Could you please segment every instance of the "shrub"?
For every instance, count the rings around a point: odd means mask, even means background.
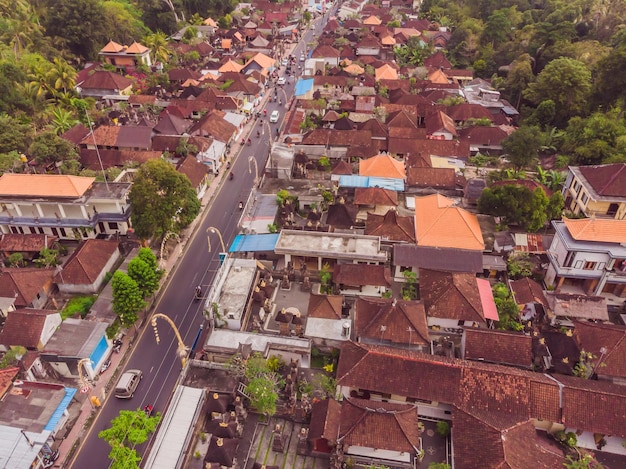
[[[73,317],[78,313],[84,319],[92,305],[95,303],[97,296],[84,296],[82,297],[75,297],[70,299],[65,307],[61,312],[61,316],[63,320]]]
[[[436,426],[436,430],[438,434],[445,438],[446,437],[450,434],[450,426],[448,422],[443,420],[441,420],[437,422]]]

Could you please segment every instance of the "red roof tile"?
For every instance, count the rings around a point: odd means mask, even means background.
[[[372,213],[368,213],[366,223],[365,234],[379,236],[383,239],[387,239],[395,241],[402,241],[411,243],[415,243],[415,233],[414,218],[411,216],[404,217],[398,216],[396,210],[390,208],[385,215],[377,215]]]
[[[574,337],[581,350],[592,353],[596,358],[592,361],[598,374],[604,376],[626,378],[626,327],[609,324],[575,321]]]
[[[70,258],[64,265],[62,270],[55,278],[55,283],[59,284],[74,285],[90,285],[96,282],[113,255],[118,251],[119,242],[97,239],[88,239],[77,248]]]
[[[8,314],[4,325],[0,333],[0,343],[6,347],[21,346],[31,350],[39,349],[46,344],[41,343],[41,339],[47,317],[59,313],[53,310],[25,309],[18,309]],[[60,322],[60,316],[58,320]]]
[[[423,303],[416,301],[407,301],[391,299],[358,297],[355,307],[355,333],[360,339],[381,340],[399,344],[426,345],[430,343],[427,323]],[[383,326],[385,332],[381,332]]]
[[[489,329],[465,328],[465,359],[476,360],[530,368],[532,364],[532,340],[531,336],[526,334],[493,330]]]
[[[431,317],[477,322],[481,323],[485,321],[483,309],[475,273],[443,272],[425,269],[419,269],[419,280],[420,296],[424,302],[427,315]]]

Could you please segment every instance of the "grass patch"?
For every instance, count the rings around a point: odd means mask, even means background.
[[[96,300],[97,296],[82,296],[80,297],[75,297],[70,299],[65,307],[61,312],[62,320],[73,317],[78,314],[83,320],[89,311],[89,310]]]

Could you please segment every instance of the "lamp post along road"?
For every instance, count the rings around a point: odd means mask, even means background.
[[[218,228],[212,227],[208,227],[206,230],[207,237],[208,251],[211,252],[211,245],[210,241],[209,232],[217,234],[218,238],[219,239],[222,251],[220,252],[226,252],[225,244],[221,233]]]

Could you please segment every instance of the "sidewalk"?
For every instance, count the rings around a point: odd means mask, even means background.
[[[133,346],[136,340],[141,334],[146,324],[146,320],[151,314],[169,280],[176,268],[177,262],[187,243],[195,234],[198,227],[202,222],[215,196],[230,171],[224,169],[216,176],[210,176],[209,185],[201,201],[201,212],[191,224],[180,233],[180,241],[166,259],[161,262],[161,268],[165,270],[162,286],[149,307],[148,312],[137,329],[127,331],[121,352],[110,354],[111,365],[104,373],[100,374],[88,393],[77,393],[74,398],[79,402],[69,408],[68,426],[74,420],[71,428],[58,446],[59,456],[53,467],[58,468],[69,468],[75,453],[79,446],[87,435],[90,427],[98,412],[89,399],[95,395],[103,405],[108,396],[107,392],[112,388],[119,376],[128,357],[127,353]],[[235,141],[231,147],[231,165],[236,160],[242,147],[240,141]],[[244,127],[241,135],[249,136],[255,127],[256,121],[251,117]],[[262,109],[269,98],[270,94],[266,92],[258,108]]]

